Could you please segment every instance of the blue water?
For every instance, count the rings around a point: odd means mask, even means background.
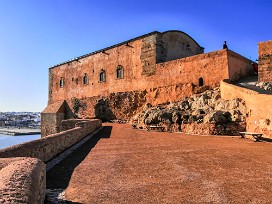
[[[0,134],[0,149],[1,149],[12,146],[18,144],[26,142],[37,139],[41,138],[41,135],[40,134],[32,135],[13,136],[11,136]]]

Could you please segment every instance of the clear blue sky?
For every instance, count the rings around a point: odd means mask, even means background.
[[[263,41],[272,40],[272,0],[249,0],[245,1],[233,0],[169,0],[165,1],[155,0],[100,0],[0,0],[0,111],[41,111],[47,106],[48,92],[48,67],[70,59],[153,31],[180,30],[186,32],[196,40],[201,46],[205,47],[205,52],[214,51],[222,48],[223,41],[226,40],[230,49],[254,60],[256,59],[258,50],[257,43]]]

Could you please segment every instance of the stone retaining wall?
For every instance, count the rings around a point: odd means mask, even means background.
[[[213,135],[228,135],[230,136],[235,135],[239,135],[239,132],[245,131],[246,127],[246,123],[245,122],[241,122],[239,123],[230,123],[222,125],[223,124],[207,123],[198,123],[182,124],[182,132],[190,134]]]
[[[256,91],[251,90],[231,84],[226,80],[223,81],[221,81],[220,87],[221,93],[221,97],[226,100],[230,100],[236,98],[240,98],[245,101],[246,106],[248,111],[246,119],[247,127],[246,125],[246,130],[250,132],[259,132],[263,133],[265,137],[272,138],[272,107],[271,103],[272,99],[272,94],[261,94]]]
[[[45,172],[46,166],[44,163],[50,160],[97,129],[103,124],[99,119],[94,119],[92,120],[77,120],[65,122],[66,128],[75,125],[73,129],[68,130],[47,136],[40,139],[20,144],[4,149],[0,150],[0,203],[19,203],[40,204],[44,203],[46,186]]]
[[[77,123],[75,128],[58,133],[47,136],[40,139],[20,144],[7,148],[0,150],[0,157],[4,158],[11,157],[28,157],[37,158],[45,162],[50,160],[71,146],[79,141],[102,125],[101,121],[98,118],[93,120],[85,121]]]

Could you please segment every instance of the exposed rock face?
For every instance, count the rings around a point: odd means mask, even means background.
[[[134,115],[133,122],[138,124],[138,128],[144,128],[148,125],[153,125],[158,124],[164,126],[167,130],[174,131],[186,131],[192,133],[198,133],[232,135],[237,135],[239,131],[245,130],[245,120],[246,108],[244,102],[240,99],[229,100],[229,101],[221,99],[219,87],[213,90],[209,90],[202,93],[193,95],[189,99],[188,97],[178,102],[164,104],[152,107],[150,104],[146,104],[141,113]]]
[[[74,98],[68,101],[69,105],[73,108],[73,112],[77,115],[78,118],[86,118],[84,119],[93,118],[100,118],[103,122],[117,119],[127,121],[133,117],[137,113],[141,111],[143,106],[146,104],[146,91],[132,91],[128,92],[111,93],[108,97],[100,96],[80,99]]]

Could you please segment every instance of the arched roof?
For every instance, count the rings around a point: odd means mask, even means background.
[[[186,33],[182,31],[176,30],[169,30],[167,31],[161,32],[159,33],[164,34],[172,32],[177,32],[182,34],[185,35],[191,39],[193,40],[191,41],[194,41],[199,47],[204,48],[198,44],[191,36]]]

